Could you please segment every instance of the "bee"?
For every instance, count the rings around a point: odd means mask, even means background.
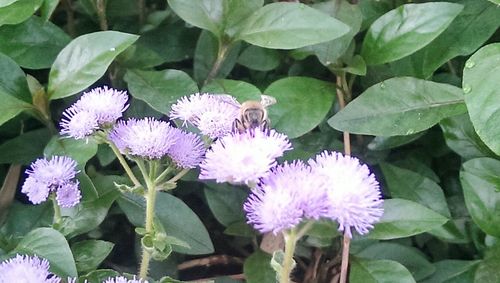
[[[258,128],[265,132],[269,131],[270,126],[270,122],[267,111],[267,107],[276,103],[276,98],[266,95],[261,95],[261,101],[249,100],[242,103],[239,107],[239,117],[234,120],[233,127],[233,131],[236,132],[242,133],[249,129],[254,129]]]

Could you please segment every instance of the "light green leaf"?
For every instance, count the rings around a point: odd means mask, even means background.
[[[342,110],[327,121],[334,128],[340,131],[347,131],[351,133],[381,136],[410,135],[427,129],[445,118],[467,112],[463,100],[463,95],[460,89],[451,85],[432,82],[409,77],[403,77],[389,79],[371,87],[350,103]]]
[[[400,199],[388,199],[384,201],[384,213],[379,222],[374,225],[374,229],[368,234],[368,238],[386,240],[391,239],[402,238],[419,234],[441,226],[447,222],[447,218],[417,203],[411,201]]]
[[[49,76],[48,92],[50,99],[56,99],[66,97],[76,93],[88,87],[103,75],[115,57],[137,40],[138,36],[130,34],[113,31],[104,31],[86,34],[78,37],[71,41],[58,55],[52,66]]]
[[[77,272],[75,262],[71,251],[67,241],[61,233],[51,228],[39,228],[34,230],[33,230],[22,239],[12,253],[23,253],[38,256],[47,259],[50,263],[50,270],[62,277],[77,277]]]
[[[21,105],[30,106],[27,103],[31,103],[32,100],[25,73],[23,71],[14,60],[13,61],[10,57],[0,53],[0,95],[7,95],[13,97],[11,98],[19,99]],[[24,105],[23,101],[28,102]],[[4,113],[3,111],[0,113]]]
[[[390,260],[375,260],[357,259],[351,259],[351,269],[349,275],[349,283],[378,283],[387,282],[410,283],[415,283],[415,280],[406,268],[398,262]]]
[[[42,69],[49,68],[54,61],[58,53],[70,42],[71,38],[61,29],[50,22],[46,22],[39,17],[33,16],[22,24],[4,26],[0,27],[0,51],[7,55],[17,62],[21,67],[32,69]]]
[[[280,53],[276,50],[263,48],[256,46],[250,45],[241,53],[238,59],[238,64],[242,65],[250,69],[260,71],[269,71],[274,69],[278,67],[280,63]]]
[[[11,4],[7,6],[0,5],[0,26],[5,25],[11,25],[21,23],[27,19],[36,12],[41,5],[44,0],[23,0],[11,1],[7,0],[5,3],[11,2]]]
[[[402,136],[392,136],[388,137],[380,136],[375,137],[368,145],[368,149],[373,150],[385,150],[395,148],[400,146],[405,145],[417,140],[425,134],[425,132],[420,132],[415,134]]]
[[[75,259],[78,272],[81,273],[91,271],[96,269],[99,265],[109,254],[113,248],[114,244],[113,243],[99,240],[88,240],[84,241],[78,242],[71,246]]]
[[[57,7],[60,1],[58,0],[43,0],[42,7],[41,5],[40,12],[41,17],[44,21],[48,22],[48,21]]]
[[[387,13],[378,19],[372,24],[367,33],[364,40],[361,54],[368,65],[375,65],[390,62],[404,57],[411,54],[427,45],[448,27],[453,20],[463,9],[462,5],[444,2],[430,2],[432,3],[410,4],[405,4]]]
[[[307,77],[289,77],[274,82],[263,92],[266,94],[276,98],[277,103],[269,107],[269,115],[271,122],[271,126],[279,132],[287,134],[289,138],[295,138],[303,135],[310,131],[321,123],[332,106],[336,92],[335,86],[330,83]]]
[[[237,38],[258,46],[277,49],[293,49],[328,41],[342,36],[349,31],[349,27],[338,20],[301,3],[285,3],[281,2],[266,5],[253,14],[246,20],[240,33],[236,35]]]
[[[130,93],[133,97],[144,101],[154,109],[164,114],[168,114],[172,105],[180,98],[198,92],[198,88],[195,82],[184,72],[177,70],[148,71],[134,70],[128,70],[124,78],[128,85]]]
[[[245,260],[244,267],[244,271],[245,277],[248,283],[276,283],[276,272],[272,268],[270,264],[272,258],[270,255],[263,252],[259,250],[251,255]]]
[[[500,156],[500,127],[497,126],[500,124],[500,81],[497,74],[500,72],[500,43],[495,43],[483,47],[479,50],[467,60],[463,73],[463,90],[465,93],[465,101],[473,125],[477,133],[484,143],[494,152]]]
[[[500,161],[489,158],[478,158],[467,161],[463,165],[463,169],[460,173],[460,177],[464,193],[466,206],[474,222],[486,233],[500,238]]]
[[[203,87],[202,92],[214,93],[215,94],[228,94],[234,97],[241,103],[247,100],[255,100],[260,101],[262,92],[255,86],[247,82],[243,81],[232,80],[226,79],[217,79],[212,81]]]
[[[474,273],[480,261],[451,260],[444,260],[434,263],[436,272],[421,282],[422,283],[469,283],[473,281]]]
[[[475,273],[474,279],[473,283],[495,283],[500,281],[500,243],[496,242],[498,243],[486,251],[484,259],[479,264]]]

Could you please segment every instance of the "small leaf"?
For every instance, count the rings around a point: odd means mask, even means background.
[[[41,5],[44,0],[22,0],[12,1],[7,0],[7,3],[11,3],[7,6],[0,5],[0,26],[5,25],[11,25],[21,23],[27,19],[36,12]]]
[[[131,95],[136,98],[144,101],[155,110],[168,115],[172,104],[182,97],[198,92],[198,88],[195,82],[184,72],[177,70],[147,71],[133,70],[128,70],[124,78],[128,85]]]
[[[88,87],[103,75],[115,57],[137,40],[138,36],[130,34],[113,31],[103,31],[86,34],[73,39],[58,55],[52,66],[49,76],[48,92],[50,99],[56,99],[66,97],[76,93]]]
[[[366,35],[364,40],[361,54],[368,65],[375,65],[395,61],[413,53],[428,44],[447,28],[455,17],[463,10],[463,5],[443,2],[430,2],[432,3],[410,4],[405,4],[387,13],[375,21],[371,26]]]
[[[73,258],[73,255],[67,241],[61,233],[51,228],[38,228],[28,233],[11,253],[24,253],[41,257],[47,259],[50,263],[50,270],[62,277],[77,277],[77,272],[75,262]]]
[[[0,53],[0,94],[4,95],[8,95],[28,103],[32,102],[31,96],[28,85],[25,73],[23,71],[14,60],[4,54]],[[5,27],[0,27],[1,29]]]
[[[109,254],[113,248],[114,244],[113,243],[99,240],[88,240],[84,241],[78,242],[71,246],[75,259],[78,272],[81,273],[91,271],[96,269],[101,263]]]
[[[315,79],[306,77],[289,77],[274,82],[263,92],[266,94],[276,98],[277,104],[270,106],[268,110],[272,128],[274,128],[279,132],[287,134],[289,138],[295,138],[303,135],[310,131],[321,123],[332,106],[336,92],[335,85]]]
[[[340,131],[347,131],[351,133],[381,136],[410,135],[427,129],[445,118],[467,112],[463,100],[463,94],[459,88],[446,84],[441,84],[409,77],[400,77],[386,80],[369,88],[363,93],[330,119],[327,121],[331,126]]]
[[[388,199],[384,201],[384,214],[378,223],[376,223],[374,228],[367,236],[372,239],[381,239],[386,240],[391,239],[402,238],[426,232],[441,226],[447,222],[447,218],[417,203],[411,201],[400,199]]]
[[[41,5],[40,11],[41,17],[44,21],[48,22],[48,21],[57,7],[60,1],[58,0],[43,0],[42,7]]]
[[[460,173],[460,178],[464,193],[465,201],[467,209],[475,223],[486,233],[500,238],[500,178],[498,172],[500,172],[500,161],[489,158],[478,158],[467,161],[463,165],[463,169]]]
[[[315,44],[328,41],[342,36],[348,32],[350,28],[340,21],[301,3],[285,3],[281,2],[266,5],[250,16],[244,23],[241,32],[236,35],[237,38],[258,46],[276,49],[293,49]]]
[[[465,101],[473,125],[478,135],[490,149],[498,155],[500,155],[500,141],[498,138],[500,134],[500,129],[498,126],[500,122],[500,82],[496,75],[500,70],[500,43],[495,43],[483,47],[479,50],[467,60],[463,73],[463,89],[465,93]]]
[[[217,220],[223,225],[227,227],[233,223],[246,220],[243,211],[243,204],[249,194],[241,188],[223,184],[219,184],[217,185],[209,185],[204,188],[204,194],[208,205]]]
[[[257,251],[250,256],[245,260],[244,267],[244,271],[245,277],[248,283],[276,283],[276,273],[272,268],[270,263],[272,258],[270,255],[265,253],[261,251]]]
[[[349,283],[378,283],[387,282],[410,283],[415,283],[415,280],[406,268],[398,262],[390,260],[376,260],[356,259],[351,260],[351,269],[349,275]]]
[[[433,275],[420,282],[423,283],[449,283],[453,282],[458,283],[464,283],[473,282],[474,273],[480,261],[450,260],[444,260],[434,263],[436,270],[436,272],[432,274]]]

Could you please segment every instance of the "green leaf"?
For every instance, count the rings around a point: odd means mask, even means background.
[[[0,164],[11,164],[9,163],[17,164],[28,165],[38,157],[41,156],[46,145],[49,141],[51,137],[50,132],[46,129],[40,129],[28,132],[27,132],[7,141],[0,145]]]
[[[362,48],[361,54],[368,65],[375,65],[390,62],[404,57],[411,54],[427,45],[448,27],[453,20],[463,9],[462,5],[444,2],[430,2],[432,3],[410,4],[405,4],[387,13],[375,21],[370,27],[365,37]]]
[[[19,243],[12,253],[23,253],[38,256],[47,259],[50,263],[50,270],[62,277],[77,277],[77,272],[72,253],[67,241],[61,233],[51,228],[38,228],[27,234]]]
[[[500,43],[495,43],[483,47],[479,50],[467,60],[463,73],[463,89],[465,94],[465,102],[467,106],[472,123],[478,135],[490,149],[498,155],[500,155],[500,141],[498,137],[500,134],[500,128],[497,126],[500,122],[500,82],[496,75],[500,70]]]
[[[13,3],[17,1],[18,0],[0,0],[0,7],[4,7],[8,6]]]
[[[450,260],[445,260],[434,263],[436,270],[436,272],[432,274],[433,275],[420,282],[423,283],[463,283],[468,283],[473,281],[474,274],[478,264],[480,261],[451,260]]]
[[[271,126],[279,132],[287,134],[289,138],[295,138],[303,135],[310,131],[321,123],[332,106],[336,92],[335,86],[333,84],[307,77],[288,77],[274,82],[263,92],[276,98],[277,103],[269,107],[269,115],[271,122]]]
[[[430,43],[410,57],[412,61],[416,64],[423,78],[427,78],[431,76],[434,71],[449,60],[458,56],[463,56],[471,54],[487,41],[500,26],[500,9],[494,5],[486,1],[466,0],[456,2],[464,5],[464,9],[453,21],[446,30]]]
[[[256,46],[250,45],[242,52],[238,58],[238,64],[242,65],[250,69],[260,71],[269,71],[274,69],[278,67],[280,63],[280,53],[276,50],[263,48]]]
[[[497,5],[500,5],[500,0],[487,0]]]
[[[467,161],[463,165],[463,169],[460,173],[460,178],[464,193],[465,203],[470,214],[474,222],[486,233],[500,238],[500,177],[498,173],[500,170],[500,161],[488,158],[478,158]]]
[[[42,7],[41,5],[40,12],[41,17],[44,21],[48,22],[48,21],[57,7],[59,3],[59,0],[43,0]]]
[[[167,235],[175,237],[184,241],[191,247],[187,248],[180,246],[172,246],[174,251],[185,254],[191,254],[195,255],[212,253],[214,249],[208,233],[203,224],[198,217],[183,201],[168,193],[158,192],[157,195],[155,212],[157,217],[165,229]],[[139,196],[126,193],[117,201],[121,208],[125,213],[130,222],[137,227],[143,227],[145,216],[145,200]]]
[[[263,252],[259,250],[255,252],[245,260],[244,267],[244,271],[245,277],[248,283],[275,283],[277,277],[275,272],[272,268],[270,264],[272,258],[270,255]]]
[[[496,242],[498,243],[486,251],[485,255],[484,260],[480,262],[475,273],[474,280],[475,283],[494,283],[500,281],[500,243]]]
[[[0,95],[3,96],[7,95],[17,99],[22,100],[18,103],[22,106],[25,105],[27,108],[28,104],[23,104],[22,101],[29,103],[32,101],[31,96],[25,74],[15,61],[9,57],[1,53],[0,54]],[[4,113],[3,109],[1,113]]]
[[[241,32],[236,35],[237,38],[258,46],[276,49],[293,49],[324,42],[340,37],[347,33],[351,29],[347,25],[324,13],[318,11],[301,3],[272,3],[263,7],[253,14],[244,22]]]
[[[45,156],[53,156],[57,155],[61,156],[63,155],[68,156],[75,160],[78,164],[82,169],[86,163],[91,158],[96,155],[97,151],[97,143],[91,139],[87,140],[78,140],[63,138],[54,135],[45,148],[44,153]]]
[[[385,240],[390,239],[401,238],[419,234],[441,226],[447,222],[447,218],[417,203],[411,201],[400,199],[388,199],[384,201],[384,213],[379,222],[374,225],[374,229],[368,234],[368,238]]]
[[[168,0],[169,6],[177,15],[190,24],[197,27],[211,31],[218,39],[224,36],[232,37],[241,27],[241,22],[251,14],[262,6],[264,2],[263,0],[247,0],[243,1],[237,0],[194,0],[190,1],[176,0]]]
[[[409,77],[389,79],[371,87],[350,103],[346,107],[327,121],[332,127],[340,131],[346,131],[357,134],[364,134],[381,136],[410,135],[427,129],[445,118],[467,112],[463,100],[463,94],[459,88],[446,84],[441,84]]]
[[[400,263],[406,267],[411,273],[415,280],[419,281],[434,273],[436,269],[426,258],[424,254],[414,247],[410,247],[399,244],[393,243],[382,242],[371,245],[355,255],[358,257],[370,259],[381,259],[392,260]]]
[[[440,124],[447,146],[451,148],[456,153],[467,160],[472,158],[485,157],[489,156],[494,157],[494,153],[483,143],[475,131],[468,115],[465,114],[447,118],[441,121]]]
[[[90,86],[103,75],[115,57],[137,40],[138,36],[130,34],[113,31],[104,31],[86,34],[78,37],[71,41],[58,55],[52,66],[49,76],[48,92],[50,99],[56,99],[66,97],[76,93]]]
[[[172,104],[182,97],[198,92],[198,88],[195,82],[184,72],[177,70],[147,71],[133,70],[128,70],[124,78],[128,85],[130,93],[133,97],[144,101],[155,110],[168,115]]]
[[[87,274],[83,276],[80,276],[78,282],[87,282],[91,283],[98,282],[103,282],[110,278],[111,277],[122,276],[117,271],[109,269],[97,269],[99,270],[92,271]]]
[[[410,200],[418,203],[448,218],[451,216],[443,191],[439,185],[433,181],[415,172],[394,166],[384,162],[381,167],[383,173],[392,197]]]
[[[9,25],[21,23],[27,19],[36,12],[41,5],[44,0],[19,0],[11,2],[9,6],[4,6],[0,5],[0,26],[5,25]]]
[[[51,225],[53,220],[53,208],[51,202],[45,202],[36,206],[32,205],[21,204],[21,203],[14,201],[12,205],[10,206],[8,214],[0,229],[0,234],[9,235],[15,239],[22,239],[29,232],[39,227],[46,227]]]
[[[250,238],[256,237],[258,234],[250,225],[246,223],[246,219],[241,221],[232,223],[233,224],[228,225],[226,229],[224,230],[224,234],[232,236],[236,236]]]
[[[81,273],[95,270],[101,263],[109,254],[112,250],[114,245],[113,243],[99,240],[87,240],[85,241],[77,242],[71,246],[72,251],[76,262],[76,267],[79,273]]]
[[[420,132],[418,133],[409,135],[399,136],[392,136],[388,137],[380,136],[375,137],[368,145],[368,149],[373,150],[385,150],[395,148],[404,145],[408,144],[418,139],[423,136],[426,132]]]
[[[351,269],[349,275],[349,283],[378,283],[387,282],[410,283],[415,283],[415,280],[406,268],[398,262],[390,260],[375,260],[357,259],[351,259]]]
[[[70,42],[70,38],[65,32],[55,25],[50,22],[46,22],[35,16],[20,24],[0,27],[0,51],[7,55],[17,62],[21,66],[30,69],[40,69],[49,68],[54,61],[58,53]]]
[[[248,192],[243,190],[242,188],[224,184],[216,185],[209,185],[204,188],[204,194],[208,205],[217,220],[223,225],[227,227],[233,223],[246,220],[243,212],[243,204],[248,196]]]
[[[247,82],[234,80],[224,79],[217,79],[212,81],[203,87],[202,92],[205,92],[217,94],[228,94],[234,97],[241,103],[247,100],[255,100],[259,101],[261,97],[261,91],[255,86]]]

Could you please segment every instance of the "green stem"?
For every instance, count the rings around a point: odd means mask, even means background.
[[[106,5],[105,0],[96,0],[96,8],[98,16],[100,28],[104,31],[108,30],[108,23],[106,17]]]
[[[53,205],[54,213],[53,220],[53,224],[57,224],[61,223],[62,219],[61,210],[54,195],[52,195],[51,198]]]
[[[225,41],[219,40],[218,46],[218,52],[217,57],[208,75],[203,84],[205,85],[213,79],[215,78],[219,71],[227,55],[228,51],[230,47],[230,44],[223,42]]]
[[[143,186],[141,184],[134,174],[129,166],[121,153],[114,143],[112,141],[108,140],[107,142],[118,159],[121,165],[124,169],[130,179],[133,183],[135,187],[139,187]]]
[[[177,181],[181,178],[186,174],[188,173],[190,169],[188,168],[186,168],[184,169],[178,173],[172,178],[167,182],[172,182],[172,183]]]
[[[146,201],[146,212],[145,225],[146,235],[150,235],[154,233],[153,228],[154,214],[156,195],[157,192],[153,181],[150,177],[142,160],[138,160],[136,161],[145,181],[147,190]],[[152,255],[143,247],[142,258],[139,273],[139,277],[146,280],[149,267],[150,260]]]
[[[171,166],[167,167],[155,180],[155,184],[157,184],[164,180],[173,169]]]
[[[279,283],[287,283],[291,282],[290,278],[291,272],[294,266],[293,257],[296,245],[297,239],[298,239],[296,233],[295,229],[291,229],[288,233],[284,231],[285,247],[285,252],[284,256],[283,265],[279,277]]]

